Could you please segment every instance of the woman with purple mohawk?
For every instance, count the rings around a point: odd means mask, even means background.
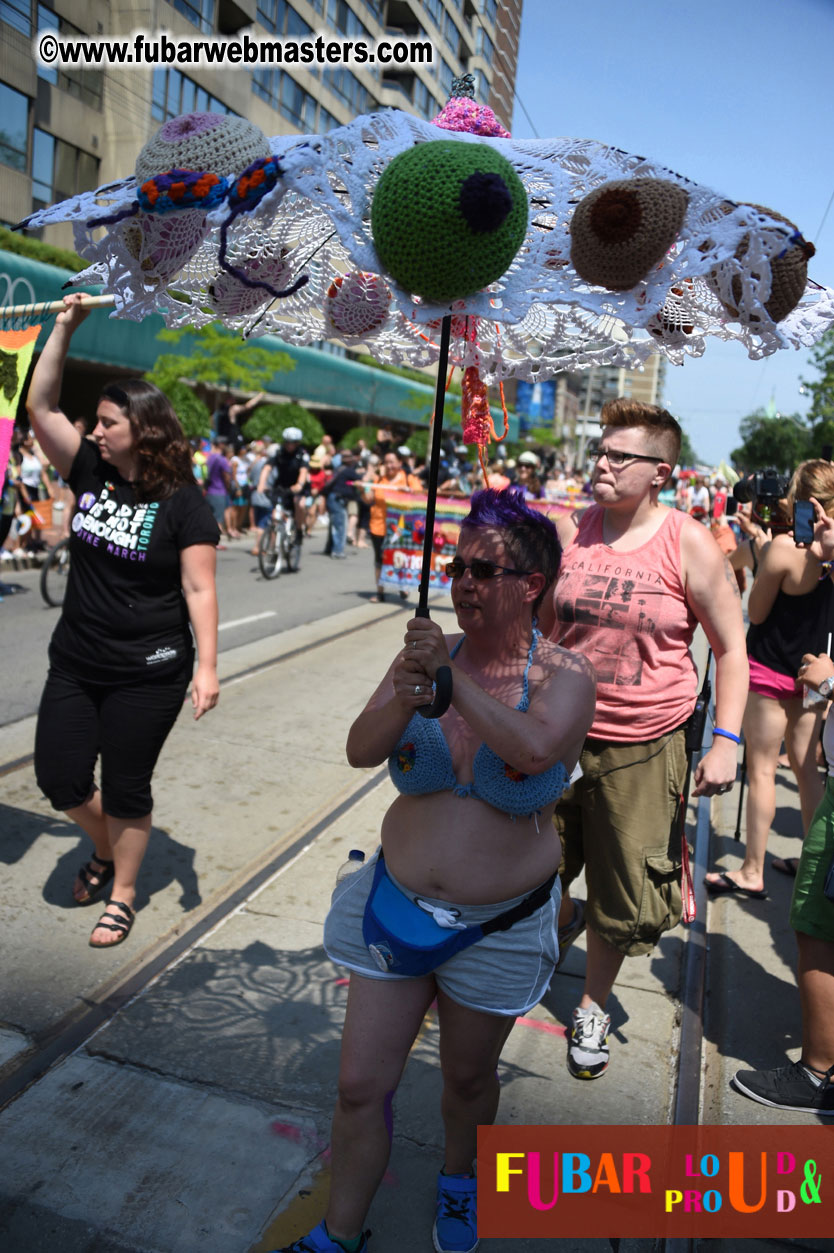
[[[462,526],[455,557],[447,567],[459,630],[448,636],[427,617],[409,621],[403,646],[348,734],[347,753],[351,765],[365,769],[387,761],[398,794],[382,820],[381,847],[366,866],[337,885],[325,926],[324,946],[330,957],[351,972],[332,1140],[332,1188],[324,1221],[283,1253],[351,1253],[368,1248],[364,1219],[388,1163],[392,1135],[392,1100],[427,1009],[437,1000],[446,1156],[438,1178],[434,1247],[441,1253],[477,1248],[476,1127],[494,1122],[500,1094],[495,1067],[515,1021],[541,999],[556,966],[561,846],[549,819],[574,770],[594,711],[595,682],[590,664],[541,637],[534,614],[558,572],[561,550],[553,523],[526,504],[520,489],[477,491]],[[422,717],[439,667],[452,669],[452,705],[439,720]]]

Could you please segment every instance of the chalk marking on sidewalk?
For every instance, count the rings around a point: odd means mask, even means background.
[[[277,611],[265,611],[263,612],[228,622],[223,622],[219,624],[218,629],[220,631],[227,629],[245,625],[271,617],[277,616]]]

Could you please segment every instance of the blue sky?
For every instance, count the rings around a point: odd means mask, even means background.
[[[765,204],[791,219],[818,249],[808,272],[819,283],[834,287],[834,205],[825,214],[834,193],[831,54],[834,47],[834,0],[700,0],[690,5],[651,0],[524,0],[513,134],[517,138],[561,136],[590,137],[649,157],[736,200]],[[778,412],[805,413],[808,402],[798,391],[801,377],[816,377],[805,350],[783,350],[760,362],[751,362],[741,346],[714,340],[702,358],[668,369],[664,402],[681,419],[700,458],[714,464],[738,444],[738,420],[773,397]]]

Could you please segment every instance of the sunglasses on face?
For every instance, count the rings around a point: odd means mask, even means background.
[[[448,577],[455,579],[461,577],[468,568],[471,572],[473,579],[477,581],[489,580],[502,574],[509,574],[519,576],[527,576],[530,572],[504,567],[485,559],[475,559],[470,563],[465,563],[459,558],[455,558],[446,564],[445,571]]]
[[[603,447],[596,449],[589,453],[590,458],[596,463],[603,457],[607,459],[609,466],[613,468],[619,468],[632,461],[645,461],[659,464],[663,462],[662,458],[626,452]]]

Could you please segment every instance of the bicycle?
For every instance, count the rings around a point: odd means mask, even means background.
[[[258,547],[258,556],[260,571],[265,579],[272,579],[278,577],[284,569],[288,572],[298,572],[300,565],[303,536],[296,524],[294,514],[285,509],[280,502],[275,507],[267,524],[263,529]]]
[[[70,569],[70,540],[66,538],[61,540],[49,550],[41,570],[40,581],[40,590],[45,603],[51,607],[62,607]]]

